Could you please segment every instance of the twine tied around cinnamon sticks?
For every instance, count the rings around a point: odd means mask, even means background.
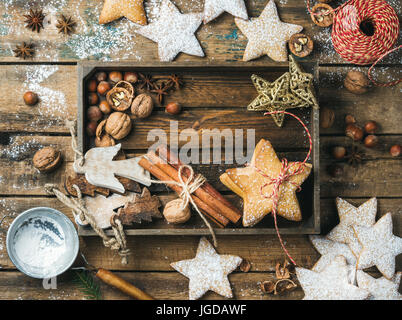
[[[206,178],[200,174],[198,174],[195,176],[193,168],[191,166],[182,164],[178,169],[178,182],[173,180],[157,180],[149,179],[150,183],[173,185],[180,187],[181,189],[179,196],[182,200],[181,210],[183,209],[190,203],[202,219],[208,228],[212,236],[215,248],[218,245],[215,233],[211,225],[207,220],[200,210],[197,205],[194,201],[191,195],[206,182]],[[183,169],[187,169],[189,171],[189,175],[186,180],[184,178]],[[151,162],[153,161],[149,156],[145,155],[144,158]]]

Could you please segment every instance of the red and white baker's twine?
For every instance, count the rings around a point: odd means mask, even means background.
[[[334,16],[332,34],[332,41],[334,48],[342,58],[349,62],[359,65],[365,65],[372,64],[368,71],[368,78],[377,86],[392,86],[400,83],[402,78],[388,83],[380,83],[374,80],[371,74],[372,70],[384,57],[393,52],[400,49],[402,45],[396,47],[392,49],[398,39],[399,31],[399,19],[393,8],[385,0],[350,0],[333,10]],[[374,27],[374,34],[370,36],[363,33],[360,28],[360,24],[364,21],[371,22]],[[310,8],[310,0],[307,0],[307,7],[310,14],[317,15],[317,13],[313,13]]]
[[[280,193],[280,187],[283,183],[287,181],[293,176],[301,174],[304,171],[305,165],[311,154],[312,148],[312,139],[309,131],[307,127],[301,119],[292,113],[284,111],[274,111],[270,112],[264,113],[264,115],[280,114],[286,114],[291,116],[295,118],[302,125],[306,132],[308,136],[309,140],[309,150],[305,159],[301,162],[294,162],[289,165],[287,159],[285,158],[282,159],[282,164],[280,172],[277,177],[272,177],[268,175],[260,169],[255,166],[252,167],[265,178],[269,179],[270,181],[260,187],[260,193],[263,197],[268,199],[272,199],[273,203],[272,213],[274,220],[275,227],[277,235],[283,250],[292,263],[296,266],[296,263],[289,253],[285,246],[281,237],[277,223],[277,210]],[[269,185],[273,185],[273,189],[272,193],[268,196],[264,194],[263,189]],[[299,191],[301,190],[301,186],[289,180],[289,182],[297,186]],[[290,170],[294,167],[296,167],[295,171]]]

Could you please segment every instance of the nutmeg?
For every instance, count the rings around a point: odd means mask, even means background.
[[[23,96],[23,99],[25,103],[26,104],[30,106],[31,106],[35,105],[38,101],[38,95],[35,93],[31,91],[27,91]]]
[[[364,133],[362,129],[356,125],[354,124],[348,124],[345,130],[346,137],[347,136],[354,140],[355,141],[361,141],[364,135]]]
[[[60,151],[58,151],[51,147],[44,147],[36,152],[33,157],[33,163],[34,167],[38,169],[41,172],[50,172],[57,168],[57,167],[61,162],[61,155]]]
[[[98,84],[97,88],[97,92],[101,95],[105,95],[111,88],[110,84],[108,84],[110,83],[106,81],[102,81]]]
[[[165,106],[165,112],[169,113],[170,114],[175,115],[179,114],[181,110],[181,106],[177,103],[176,102],[172,102]]]
[[[347,90],[355,94],[363,94],[367,92],[369,88],[370,84],[370,82],[368,78],[361,72],[359,71],[353,70],[348,72],[344,80],[344,85]]]
[[[333,110],[329,108],[325,107],[323,108],[321,108],[320,115],[320,124],[321,128],[328,128],[332,127],[333,124],[335,119],[335,115]]]
[[[191,213],[190,208],[188,204],[182,209],[183,200],[181,199],[176,199],[167,203],[163,211],[163,214],[168,223],[177,224],[179,224],[187,222],[190,218],[191,217]]]
[[[90,106],[87,110],[87,117],[88,121],[94,121],[96,122],[102,119],[103,115],[100,109],[96,106]]]
[[[114,146],[115,144],[115,143],[114,139],[107,134],[102,134],[104,135],[99,136],[96,137],[94,142],[96,147],[105,147]]]
[[[131,107],[131,113],[137,118],[145,118],[149,116],[152,112],[153,108],[153,102],[152,97],[144,93],[139,95],[133,100]]]
[[[113,112],[108,118],[106,122],[105,129],[106,132],[115,139],[118,140],[122,139],[128,135],[132,127],[131,119],[130,118],[127,114],[120,112]]]

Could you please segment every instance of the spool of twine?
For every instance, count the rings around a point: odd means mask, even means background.
[[[375,85],[382,86],[390,86],[398,84],[402,79],[400,79],[387,83],[379,83],[372,79],[371,72],[374,66],[386,56],[392,52],[401,48],[402,46],[398,46],[393,48],[398,38],[400,28],[398,16],[393,8],[384,0],[349,0],[334,10],[334,17],[332,31],[332,41],[335,51],[345,60],[351,63],[359,65],[368,65],[372,64],[368,72],[368,77]],[[310,0],[307,0],[308,9],[311,13],[310,4]]]

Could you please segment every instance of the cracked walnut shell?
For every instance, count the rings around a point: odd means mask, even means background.
[[[127,114],[120,112],[115,112],[110,115],[106,121],[105,127],[104,127],[106,132],[115,139],[118,140],[122,139],[127,136],[130,132],[132,127],[131,119],[130,118]]]
[[[113,109],[117,111],[124,111],[130,108],[134,94],[134,88],[129,82],[123,81],[119,81],[113,88],[107,92],[106,96],[106,100]]]
[[[60,151],[58,151],[51,147],[44,147],[36,152],[33,157],[33,163],[34,167],[38,169],[41,172],[50,172],[57,168],[57,167],[61,162],[61,155]]]

